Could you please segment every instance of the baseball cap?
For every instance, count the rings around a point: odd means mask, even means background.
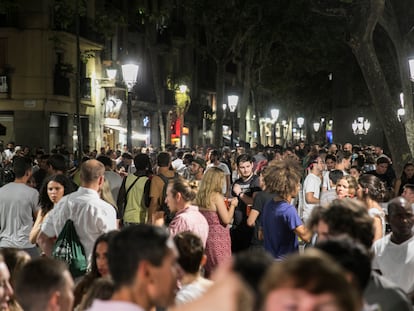
[[[198,157],[198,158],[193,159],[192,162],[194,162],[198,164],[204,169],[206,168],[206,164],[205,160],[202,160],[204,159]]]

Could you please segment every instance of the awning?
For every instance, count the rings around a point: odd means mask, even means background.
[[[110,128],[116,130],[125,135],[127,134],[127,129],[124,127],[118,125],[114,125],[104,124],[105,127]],[[145,141],[148,139],[148,135],[134,131],[132,131],[132,139],[141,140]]]

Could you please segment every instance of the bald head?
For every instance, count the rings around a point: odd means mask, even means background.
[[[80,175],[82,186],[92,188],[96,185],[100,186],[100,184],[104,182],[103,181],[105,169],[104,165],[100,162],[94,159],[92,159],[84,162],[81,166],[81,173]]]

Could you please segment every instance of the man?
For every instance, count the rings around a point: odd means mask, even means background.
[[[158,174],[153,176],[151,181],[150,190],[150,203],[148,211],[148,222],[154,224],[164,218],[165,212],[162,208],[165,200],[164,193],[164,188],[166,185],[163,178],[170,179],[174,178],[175,174],[174,171],[170,170],[169,168],[171,164],[171,155],[167,152],[162,152],[157,155]]]
[[[321,178],[321,174],[323,170],[324,161],[318,156],[314,156],[310,161],[308,168],[309,169],[309,173],[306,177],[303,183],[303,190],[302,188],[303,198],[302,207],[300,213],[301,218],[305,224],[311,214],[313,208],[320,203]]]
[[[122,182],[123,181],[121,176],[113,170],[113,161],[107,156],[103,155],[97,157],[97,160],[102,163],[105,167],[105,172],[104,174],[105,178],[109,183],[109,184],[114,201],[117,202],[119,190],[120,190]]]
[[[204,160],[204,159],[197,157],[192,160],[191,164],[192,182],[193,180],[197,181],[201,181],[203,177],[205,168],[206,168],[206,163]]]
[[[220,153],[219,151],[214,149],[210,151],[209,155],[210,163],[207,167],[206,170],[207,170],[212,167],[216,167],[220,169],[224,172],[226,180],[226,184],[223,188],[223,192],[224,196],[229,197],[231,185],[230,183],[230,179],[231,173],[229,169],[226,164],[220,161]]]
[[[119,164],[118,163],[117,168],[119,171],[121,176],[123,177],[131,173],[133,173],[135,172],[135,168],[133,164],[133,158],[131,154],[127,152],[124,152],[121,156],[121,160]]]
[[[329,180],[329,173],[336,168],[336,164],[337,160],[336,155],[331,154],[327,154],[325,158],[325,168],[322,173],[323,179],[322,183],[322,187],[321,191],[323,192],[331,190],[331,186]]]
[[[53,154],[48,158],[47,162],[48,168],[48,175],[66,174],[67,168],[67,161],[63,155],[61,154]]]
[[[374,253],[373,264],[373,269],[380,271],[383,276],[403,289],[414,302],[414,235],[412,230],[414,226],[414,214],[412,206],[407,200],[402,197],[398,197],[391,200],[388,206],[388,218],[392,233],[375,242],[372,248]]]
[[[148,155],[142,153],[135,156],[134,161],[136,172],[125,177],[120,188],[117,204],[121,219],[123,219],[124,225],[130,225],[140,223],[145,223],[149,220],[147,218],[149,202],[150,180],[148,177],[148,171],[150,167],[150,161]]]
[[[178,262],[182,271],[182,275],[180,279],[181,287],[176,296],[175,301],[177,305],[189,302],[203,295],[208,288],[213,284],[213,282],[203,277],[202,270],[207,258],[204,252],[205,245],[198,235],[189,231],[184,231],[174,236],[174,241],[179,253]]]
[[[371,174],[374,175],[380,179],[384,183],[387,190],[392,190],[393,188],[394,183],[395,179],[395,175],[391,175],[388,171],[391,164],[391,163],[388,157],[384,156],[381,156],[377,158],[376,162],[376,166],[375,170],[368,171],[367,174]]]
[[[48,169],[49,165],[48,164],[48,160],[50,156],[49,154],[39,153],[36,156],[37,165],[37,169],[33,171],[33,177],[36,183],[36,188],[39,192],[41,187],[44,180],[48,174]]]
[[[8,143],[5,150],[4,151],[6,164],[8,162],[11,162],[15,154],[15,143],[11,141],[11,142]]]
[[[353,147],[351,143],[345,143],[343,146],[343,151],[352,153],[353,149]]]
[[[338,151],[336,154],[336,164],[335,169],[344,171],[344,175],[347,175],[349,170],[351,166],[352,157],[352,153],[347,151]]]
[[[190,180],[192,175],[191,170],[191,164],[194,158],[192,154],[190,153],[185,153],[183,157],[183,163],[185,167],[184,168],[182,172],[182,177],[186,179],[186,180]]]
[[[155,307],[167,308],[173,304],[177,290],[178,258],[178,253],[173,241],[169,236],[168,232],[163,228],[144,224],[127,227],[115,235],[109,244],[107,257],[111,277],[114,283],[115,291],[111,299],[107,301],[95,300],[89,311],[106,310],[143,310],[148,311]]]
[[[265,149],[263,145],[261,144],[257,144],[256,148],[253,150],[257,153],[253,156],[254,166],[254,171],[256,171],[258,165],[262,162],[267,162],[267,158],[264,154]]]
[[[48,258],[41,257],[28,263],[24,266],[19,274],[15,290],[17,299],[23,310],[28,311],[52,310],[69,311],[73,310],[74,294],[73,296],[74,284],[71,275],[66,266],[63,262]]]
[[[328,207],[320,207],[314,211],[308,225],[313,227],[317,235],[318,242],[326,240],[332,237],[347,235],[365,246],[367,250],[371,249],[374,236],[373,225],[373,220],[368,213],[365,205],[360,201],[352,199],[334,200]],[[369,283],[364,293],[364,298],[368,304],[379,304],[382,311],[386,311],[403,310],[407,311],[412,310],[411,302],[406,295],[396,284],[392,283],[374,271],[371,274]]]
[[[36,190],[26,185],[32,174],[32,166],[30,158],[18,157],[13,158],[13,167],[15,178],[13,182],[7,184],[0,188],[0,248],[16,248],[24,250],[34,257],[39,255],[37,248],[29,240],[29,235],[33,224],[33,220],[38,211],[38,206],[39,194]]]
[[[338,148],[336,144],[335,143],[331,143],[328,148],[328,154],[332,154],[336,155],[337,151],[338,153]]]
[[[335,170],[330,171],[329,174],[329,183],[330,189],[326,191],[321,192],[320,197],[320,204],[322,205],[326,205],[328,204],[338,197],[336,191],[336,185],[337,183],[344,175],[343,171],[334,169]]]
[[[182,176],[183,172],[185,168],[185,164],[183,162],[184,151],[180,150],[176,152],[176,157],[171,163],[172,168],[180,175]]]
[[[400,195],[403,197],[411,204],[414,204],[414,184],[405,184],[403,188],[403,193]]]
[[[222,149],[222,155],[220,159],[220,161],[226,164],[229,169],[230,172],[232,172],[231,160],[232,156],[232,152],[230,148],[231,147],[225,146]],[[233,182],[231,179],[231,183]]]
[[[84,248],[86,257],[90,258],[95,240],[103,233],[117,229],[116,215],[116,211],[114,207],[100,198],[99,194],[103,187],[105,167],[102,163],[94,159],[82,162],[81,171],[81,185],[78,190],[62,198],[54,208],[49,212],[48,216],[42,225],[38,239],[38,243],[40,247],[47,256],[51,255],[55,239],[61,232],[67,220],[71,219],[73,222],[81,243]]]
[[[247,219],[250,212],[246,209],[253,204],[253,197],[255,192],[260,191],[259,177],[253,173],[253,158],[247,154],[241,154],[236,160],[236,162],[240,178],[234,182],[232,190],[232,195],[238,199],[238,204],[235,210],[233,224],[230,231],[232,244],[232,252],[235,253],[249,248],[252,240],[254,231],[253,228],[247,225]]]

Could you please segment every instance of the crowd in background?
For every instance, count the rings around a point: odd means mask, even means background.
[[[65,297],[67,310],[128,309],[123,303],[136,304],[143,309],[207,309],[213,305],[222,310],[304,310],[311,305],[318,309],[328,305],[333,310],[411,310],[414,297],[414,239],[412,231],[414,224],[414,163],[406,162],[401,176],[396,176],[390,159],[380,146],[359,146],[348,143],[325,145],[299,143],[291,147],[253,145],[252,149],[202,146],[191,149],[179,149],[169,144],[163,152],[150,148],[111,150],[103,147],[98,151],[85,150],[79,164],[63,145],[46,154],[43,150],[16,146],[11,142],[1,151],[2,171],[2,186],[0,190],[0,278],[4,283],[0,295],[1,309],[43,310],[54,300],[47,296],[39,309],[29,299],[49,292],[53,282],[41,281],[40,271],[61,280],[52,285]],[[51,258],[55,241],[68,219],[72,220],[89,262],[88,272],[78,277]],[[43,286],[28,286],[34,279]]]

